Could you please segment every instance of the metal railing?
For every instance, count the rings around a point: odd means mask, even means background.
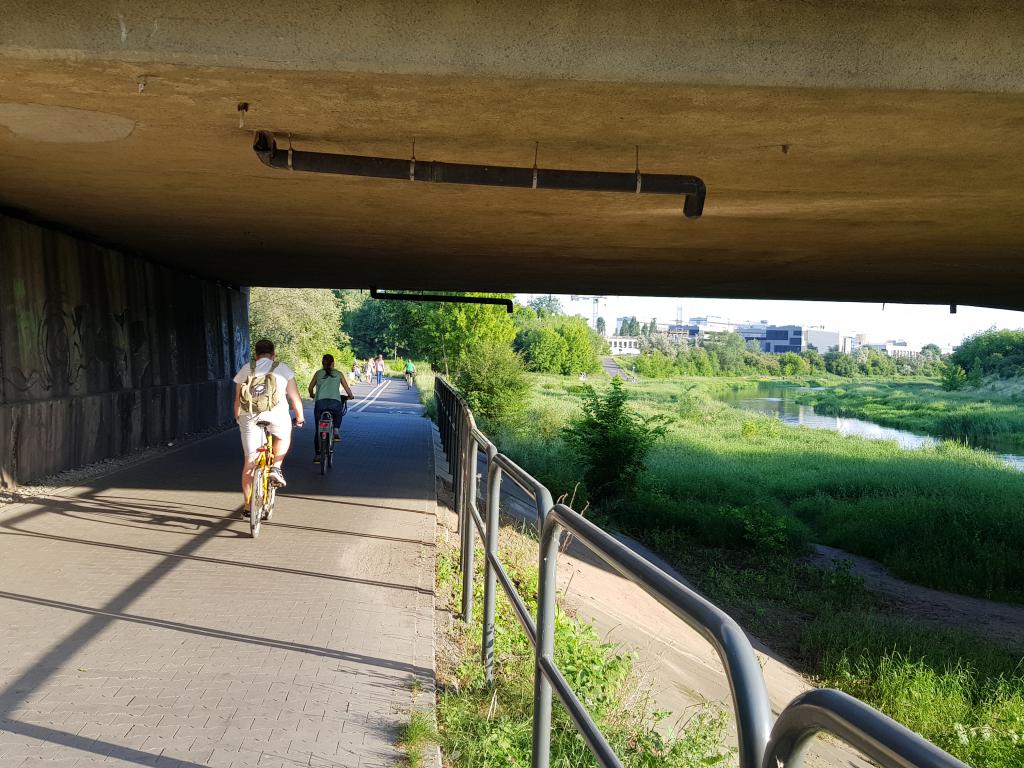
[[[866,704],[837,690],[815,689],[796,697],[782,712],[774,724],[763,674],[747,635],[729,615],[565,505],[553,503],[549,490],[506,456],[477,427],[473,414],[459,394],[440,375],[434,383],[438,425],[442,444],[451,469],[460,537],[460,562],[463,580],[461,616],[468,623],[472,618],[475,545],[474,529],[484,545],[484,595],[481,658],[488,682],[493,681],[493,653],[496,586],[500,584],[535,651],[533,736],[531,765],[535,768],[549,768],[552,694],[556,694],[601,767],[620,768],[622,764],[554,661],[554,634],[557,563],[561,533],[568,530],[576,540],[698,632],[716,651],[726,671],[736,721],[739,768],[798,767],[811,737],[825,731],[857,749],[884,768],[967,768],[964,764]],[[502,484],[506,475],[535,501],[540,538],[537,613],[535,621],[498,557],[499,514]],[[482,513],[478,486],[481,452],[486,455],[487,485]]]

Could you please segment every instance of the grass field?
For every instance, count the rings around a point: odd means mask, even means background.
[[[906,382],[898,381],[845,383],[801,395],[798,402],[813,405],[818,413],[860,418],[884,425],[963,442],[971,445],[1009,452],[1024,450],[1024,395],[1012,389],[989,387],[948,392],[933,382]]]
[[[718,380],[676,379],[631,385],[631,404],[642,414],[666,413],[674,419],[667,438],[654,449],[636,497],[594,511],[605,523],[633,534],[663,554],[744,624],[825,684],[841,688],[872,703],[976,767],[1007,768],[1024,764],[1024,671],[1020,650],[997,647],[957,632],[927,631],[895,614],[846,569],[822,571],[802,562],[808,541],[826,543],[879,560],[905,579],[945,590],[1024,602],[1024,514],[1020,509],[1024,477],[987,454],[952,442],[913,452],[880,442],[784,425],[774,419],[729,408],[711,397],[712,388],[734,384]],[[495,431],[503,450],[546,483],[555,495],[576,493],[578,509],[585,503],[585,489],[577,486],[583,469],[560,438],[563,425],[579,409],[578,381],[536,376],[529,410],[520,424]]]

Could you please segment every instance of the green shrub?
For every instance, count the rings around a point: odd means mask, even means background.
[[[955,364],[950,364],[945,366],[942,376],[942,387],[947,391],[956,391],[962,389],[967,383],[967,374],[962,366]]]
[[[595,502],[610,497],[627,495],[635,488],[638,477],[643,470],[648,453],[655,442],[666,434],[668,419],[660,415],[641,417],[627,407],[627,396],[620,379],[613,379],[607,394],[602,397],[590,386],[582,387],[583,413],[571,421],[563,433],[566,442],[577,451],[585,466],[584,477],[591,500]]]
[[[474,342],[463,354],[459,361],[458,372],[455,382],[476,416],[487,422],[500,423],[511,421],[525,409],[529,387],[521,358],[506,345],[486,342]]]

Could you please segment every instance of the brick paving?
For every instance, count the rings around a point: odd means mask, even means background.
[[[400,762],[395,733],[412,707],[429,706],[433,688],[434,495],[430,425],[402,381],[392,381],[373,403],[346,416],[333,470],[324,478],[311,460],[311,415],[285,466],[289,487],[280,495],[275,516],[254,542],[238,513],[241,446],[234,430],[96,481],[69,494],[3,508],[0,521],[0,766],[303,766],[390,766]],[[423,688],[414,702],[413,680]],[[357,396],[372,389],[358,384]]]

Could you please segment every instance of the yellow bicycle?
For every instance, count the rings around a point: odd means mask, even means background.
[[[270,520],[273,513],[276,494],[276,487],[270,480],[269,474],[274,462],[274,455],[273,438],[268,429],[271,423],[262,421],[257,424],[262,428],[265,436],[264,445],[258,449],[258,454],[253,470],[253,482],[251,488],[249,501],[251,534],[254,539],[258,537],[263,520]]]

